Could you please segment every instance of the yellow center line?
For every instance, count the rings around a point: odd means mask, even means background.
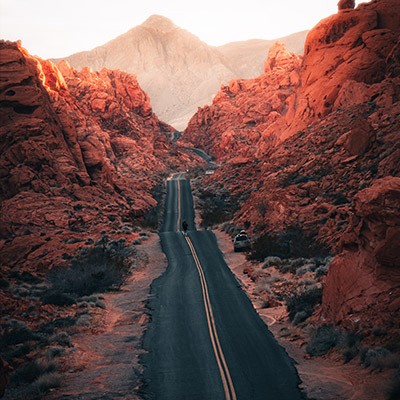
[[[185,234],[184,236],[193,256],[200,278],[202,289],[203,298],[208,326],[210,336],[214,352],[224,388],[225,396],[226,400],[236,400],[236,395],[229,371],[218,336],[214,317],[209,296],[208,289],[203,269],[193,245],[189,237]]]
[[[181,223],[180,224],[181,216],[181,193],[179,176],[177,180],[178,196],[178,209],[177,226],[177,231],[180,231],[180,227]]]

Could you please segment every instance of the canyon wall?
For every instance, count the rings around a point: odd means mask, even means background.
[[[157,205],[152,193],[159,176],[170,168],[191,164],[191,158],[168,140],[173,128],[160,121],[152,111],[148,96],[139,86],[135,76],[123,72],[104,69],[96,73],[85,67],[80,73],[63,62],[56,66],[50,62],[33,57],[16,43],[1,41],[0,46],[0,109],[2,124],[0,130],[0,185],[1,189],[0,230],[0,253],[3,270],[16,266],[34,271],[45,271],[54,266],[68,264],[68,258],[90,238],[89,243],[103,230],[110,231],[128,240],[136,238],[134,225],[144,221],[147,213]]]
[[[232,80],[228,86],[223,86],[211,105],[198,110],[189,123],[183,137],[194,145],[205,149],[225,165],[204,183],[214,193],[225,192],[237,199],[239,204],[232,222],[247,229],[255,236],[270,233],[277,234],[296,229],[327,247],[336,256],[325,282],[322,306],[315,318],[321,322],[329,322],[367,334],[376,325],[400,335],[399,307],[400,283],[398,256],[399,221],[400,105],[400,4],[393,0],[377,0],[359,5],[356,9],[344,9],[320,22],[307,36],[303,58],[287,51],[280,43],[270,50],[263,75],[251,80]]]

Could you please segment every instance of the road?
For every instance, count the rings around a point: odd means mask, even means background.
[[[212,161],[210,156],[204,151],[200,149],[191,147],[186,147],[186,149],[190,150],[196,154],[198,156],[205,160],[210,167],[215,168],[219,167],[220,166]]]
[[[193,202],[189,183],[181,173],[169,180],[164,222],[160,235],[163,250],[168,257],[168,267],[166,272],[152,284],[152,298],[149,303],[151,311],[151,322],[144,338],[144,346],[148,353],[143,358],[146,385],[144,391],[144,398],[166,400],[194,399],[205,400],[250,400],[254,399],[293,400],[302,398],[298,389],[299,379],[292,362],[255,311],[250,301],[227,266],[217,245],[214,234],[210,231],[197,231],[194,222]],[[187,234],[181,232],[182,220],[187,220],[189,227]]]

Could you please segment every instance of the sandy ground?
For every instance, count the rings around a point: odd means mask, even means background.
[[[285,348],[289,355],[295,362],[302,383],[301,387],[307,394],[309,399],[322,400],[385,400],[385,388],[389,385],[391,376],[390,371],[385,373],[375,372],[362,368],[356,361],[344,364],[338,355],[332,354],[328,357],[309,358],[306,354],[305,349],[306,340],[303,333],[288,321],[286,310],[284,306],[269,308],[262,308],[263,301],[255,290],[255,283],[242,271],[247,263],[244,253],[234,253],[231,237],[222,231],[214,230],[218,243],[226,262],[239,281],[251,300],[254,307],[280,344]]]
[[[74,346],[64,360],[65,373],[62,387],[47,395],[46,399],[130,399],[138,399],[142,398],[137,393],[141,385],[142,367],[139,363],[139,358],[143,351],[141,347],[142,338],[149,319],[145,301],[150,297],[150,286],[153,280],[162,274],[167,266],[167,260],[161,249],[158,235],[152,234],[148,240],[138,247],[141,257],[142,264],[131,276],[120,291],[104,294],[105,310],[99,309],[93,317],[94,321],[89,331],[76,334],[71,337]]]

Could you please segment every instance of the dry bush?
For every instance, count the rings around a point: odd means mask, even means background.
[[[32,390],[37,393],[42,394],[47,392],[51,389],[56,388],[60,386],[62,381],[61,376],[60,374],[53,372],[49,373],[46,373],[40,376],[32,385]]]
[[[108,243],[108,239],[105,235],[102,240],[96,243],[96,246],[90,249],[86,248],[71,264],[70,268],[61,268],[54,270],[49,274],[48,279],[51,285],[50,291],[43,296],[42,300],[46,303],[62,305],[69,305],[75,303],[76,296],[80,296],[89,295],[96,292],[100,292],[120,287],[128,275],[133,265],[133,254],[136,252],[134,247],[125,246],[125,239]]]
[[[307,353],[313,356],[320,356],[326,354],[331,348],[335,347],[338,342],[339,337],[339,333],[333,325],[323,325],[317,328],[317,329],[311,337],[309,342],[306,348]]]
[[[293,321],[297,313],[302,313],[303,316],[307,315],[308,316],[302,320],[304,320],[313,314],[314,307],[316,304],[320,304],[322,300],[322,288],[316,286],[306,287],[308,286],[302,288],[291,296],[286,298],[286,308],[289,314],[289,319]]]

